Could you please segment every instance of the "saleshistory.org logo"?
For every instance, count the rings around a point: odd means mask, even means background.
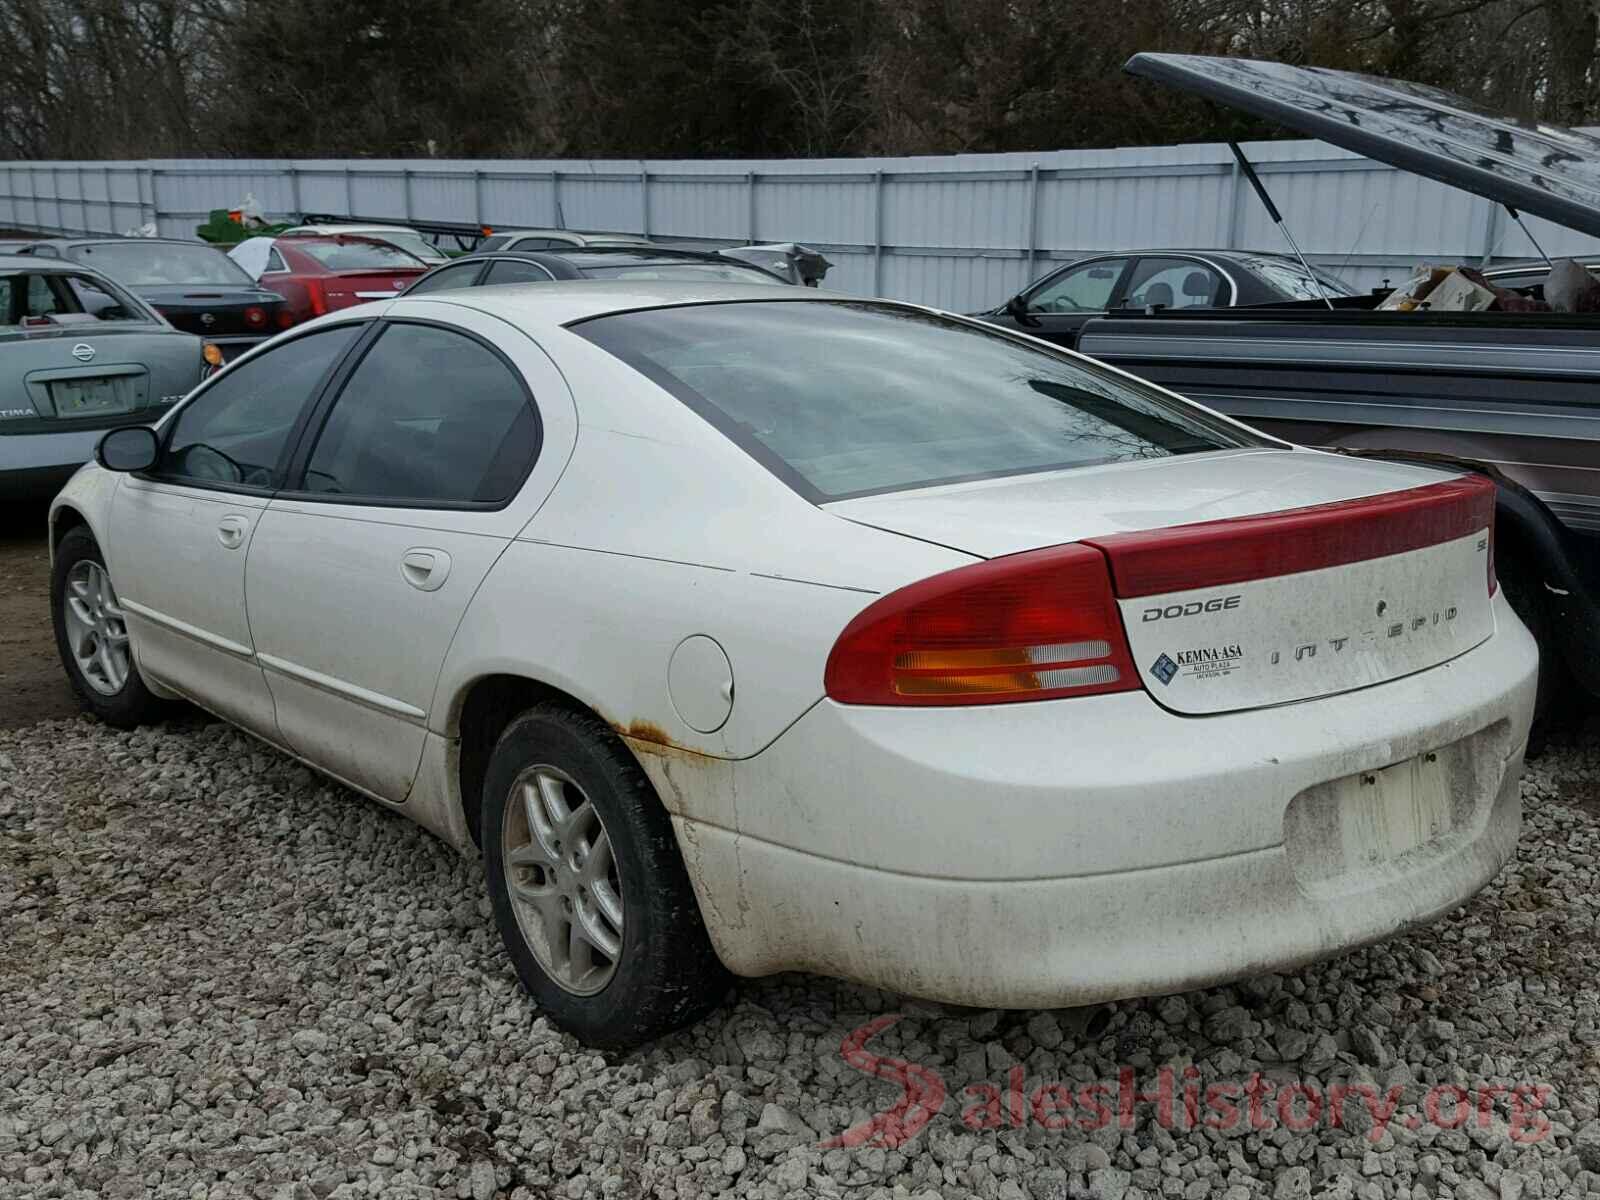
[[[1426,1123],[1441,1129],[1492,1128],[1496,1101],[1510,1112],[1505,1133],[1518,1146],[1542,1142],[1553,1130],[1542,1109],[1554,1091],[1548,1084],[1480,1085],[1470,1088],[1449,1084],[1434,1085],[1423,1096],[1419,1112],[1413,1106],[1402,1112],[1405,1088],[1356,1082],[1323,1086],[1311,1080],[1267,1080],[1258,1071],[1245,1078],[1207,1080],[1196,1066],[1159,1068],[1143,1091],[1135,1068],[1122,1066],[1114,1082],[1029,1081],[1021,1065],[1009,1068],[1004,1083],[980,1082],[965,1086],[960,1121],[974,1132],[1021,1128],[1033,1122],[1048,1131],[1137,1128],[1142,1114],[1169,1131],[1186,1132],[1194,1129],[1304,1132],[1318,1126],[1340,1129],[1359,1112],[1369,1140],[1379,1143],[1392,1122],[1416,1130]],[[896,1013],[880,1017],[850,1032],[840,1044],[843,1061],[863,1073],[899,1085],[902,1096],[890,1107],[820,1143],[822,1149],[870,1147],[894,1149],[914,1139],[945,1108],[948,1096],[945,1079],[934,1069],[872,1052],[866,1043],[901,1019]]]

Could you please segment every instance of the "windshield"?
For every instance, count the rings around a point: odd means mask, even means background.
[[[585,267],[581,270],[585,277],[633,280],[705,281],[768,284],[787,286],[784,281],[763,270],[732,264],[727,265],[688,261],[641,264]]]
[[[976,479],[1267,443],[1244,430],[1100,367],[973,323],[870,301],[750,301],[643,310],[594,318],[572,325],[574,331],[632,366],[689,405],[813,502]]]
[[[106,280],[74,272],[19,271],[0,274],[0,328],[114,322],[159,323],[159,319],[139,301]]]
[[[447,261],[449,257],[419,234],[408,231],[383,231],[370,233],[366,236],[378,238],[385,242],[398,247],[424,261],[437,262]]]
[[[220,249],[196,244],[129,241],[70,246],[66,253],[73,259],[93,266],[122,283],[131,286],[189,285],[196,284],[254,287],[254,280]]]
[[[1324,271],[1316,271],[1315,278],[1299,263],[1294,260],[1268,257],[1240,257],[1242,263],[1288,299],[1299,300],[1314,300],[1329,297],[1353,296],[1359,294],[1347,284]]]
[[[285,240],[331,270],[355,270],[360,269],[389,270],[395,268],[418,268],[424,266],[417,257],[387,242],[373,240],[337,239],[317,240],[294,238]]]

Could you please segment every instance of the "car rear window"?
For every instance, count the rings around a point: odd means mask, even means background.
[[[759,268],[698,262],[666,262],[623,265],[582,267],[584,277],[602,279],[715,282],[769,284],[787,286],[784,281]]]
[[[1317,271],[1315,278],[1300,264],[1292,260],[1264,257],[1242,257],[1239,261],[1287,297],[1296,300],[1310,300],[1321,299],[1325,296],[1342,297],[1357,294],[1349,285],[1324,271]]]
[[[200,284],[254,287],[254,281],[222,250],[213,247],[151,241],[147,243],[131,242],[111,242],[70,247],[67,252],[72,259],[92,266],[124,284],[137,287],[150,286]]]
[[[1270,443],[1250,432],[1092,363],[975,324],[914,309],[870,302],[808,300],[725,303],[632,311],[574,322],[573,330],[650,378],[704,416],[790,485],[816,502],[955,482]]]
[[[362,269],[387,270],[398,267],[414,268],[424,265],[417,257],[393,245],[378,241],[337,240],[316,240],[295,238],[291,241],[295,248],[305,253],[330,270],[357,270]]]

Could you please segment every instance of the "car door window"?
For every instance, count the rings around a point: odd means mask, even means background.
[[[1129,282],[1125,304],[1132,307],[1159,306],[1169,308],[1207,307],[1217,304],[1225,294],[1224,281],[1218,273],[1197,260],[1151,257],[1141,258]]]
[[[24,315],[28,317],[43,317],[73,310],[66,304],[58,286],[52,286],[52,279],[44,275],[31,275],[28,280],[26,307]]]
[[[1046,282],[1028,298],[1029,310],[1045,313],[1068,313],[1102,311],[1109,308],[1117,283],[1123,272],[1128,259],[1098,259],[1069,268]]]
[[[526,387],[509,363],[477,339],[455,330],[413,323],[391,324],[367,352],[333,404],[307,465],[303,486],[308,493],[422,507],[465,504],[495,506],[509,501],[531,468],[539,445],[539,423]]]
[[[266,266],[263,273],[288,273],[288,267],[278,250],[274,247],[269,249],[266,261]]]
[[[412,296],[450,289],[468,287],[472,286],[477,274],[482,268],[482,262],[469,262],[439,269],[419,279],[405,290],[408,296]]]
[[[508,259],[493,262],[483,282],[487,285],[536,282],[550,282],[554,277],[549,270],[537,264]]]
[[[363,326],[347,325],[312,333],[281,344],[228,371],[177,413],[155,474],[166,481],[274,490],[282,486],[282,459],[301,412]]]

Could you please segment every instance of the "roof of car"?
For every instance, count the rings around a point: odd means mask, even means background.
[[[308,232],[319,233],[403,233],[418,234],[417,230],[409,226],[376,224],[361,224],[357,223],[343,224],[321,223],[299,225],[280,232],[287,234]]]
[[[98,245],[112,243],[141,245],[146,244],[174,244],[203,247],[221,250],[221,247],[193,239],[157,237],[126,237],[110,235],[89,235],[70,238],[64,237],[41,239],[33,244],[60,246]]]
[[[627,240],[648,244],[650,239],[640,234],[605,231],[585,231],[547,227],[541,228],[493,229],[489,236],[502,237],[551,237],[558,236],[594,239]]]
[[[688,282],[587,280],[505,285],[434,292],[383,302],[379,305],[452,304],[500,316],[531,327],[554,328],[592,317],[629,311],[699,304],[757,301],[776,302],[859,301],[860,297],[810,288],[712,282]],[[341,310],[346,316],[356,310]]]
[[[81,263],[48,256],[9,254],[0,253],[0,269],[13,270],[26,270],[37,273],[43,271],[68,272],[80,273],[86,271],[98,273],[95,267]]]

